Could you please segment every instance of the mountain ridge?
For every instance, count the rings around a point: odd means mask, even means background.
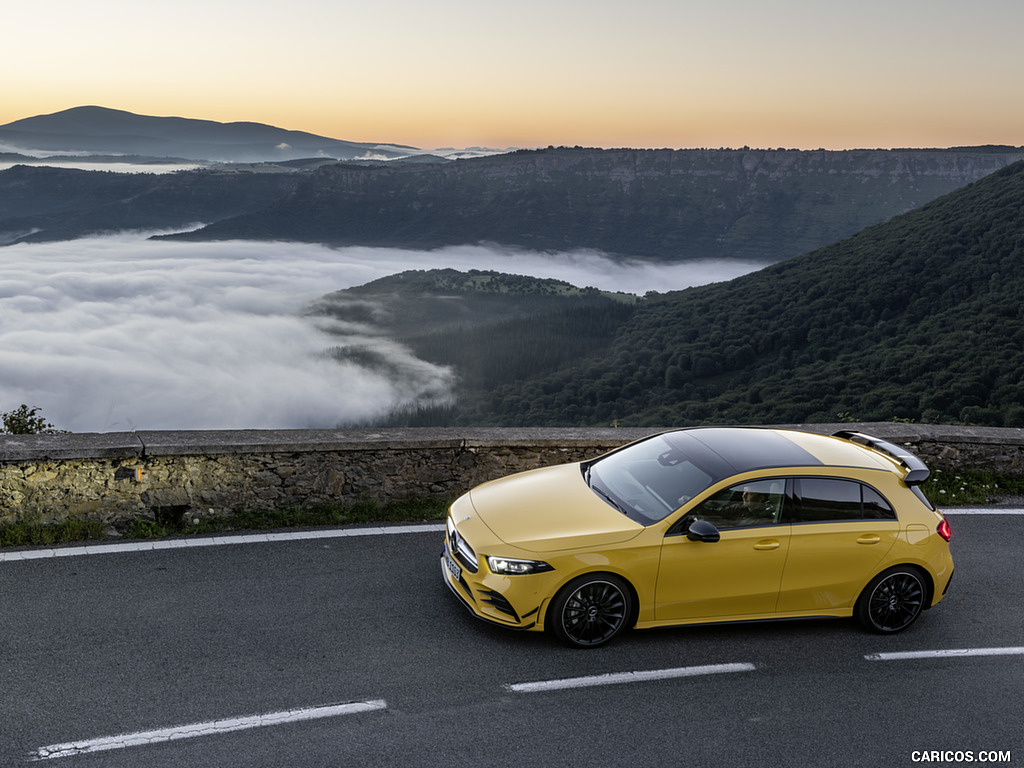
[[[425,249],[481,242],[545,251],[592,249],[619,256],[669,261],[730,258],[777,262],[823,246],[923,204],[1024,157],[1024,149],[992,147],[951,150],[661,150],[552,148],[426,165],[360,167],[343,164],[324,166],[303,179],[291,193],[262,209],[213,223],[199,230],[169,237],[186,240],[273,239],[353,245]]]
[[[71,240],[90,235],[126,230],[154,230],[178,228],[233,215],[266,205],[293,189],[299,175],[294,173],[252,173],[182,172],[162,174],[104,172],[23,165],[18,165],[0,172],[0,245]]]
[[[82,151],[176,157],[192,160],[231,162],[246,162],[297,159],[320,155],[342,160],[364,156],[397,157],[409,154],[414,148],[396,144],[346,141],[249,121],[225,123],[209,120],[171,116],[150,116],[104,107],[89,105],[25,118],[0,126],[0,143],[25,150],[60,152]]]
[[[28,174],[16,166],[0,173],[0,193],[13,193],[18,199],[0,200],[0,244],[68,239],[116,229],[171,231],[194,227],[169,237],[192,241],[246,239],[422,249],[483,243],[536,251],[595,250],[618,257],[666,261],[721,259],[776,262],[819,248],[927,202],[1024,157],[1024,148],[992,146],[943,149],[848,150],[722,149],[598,149],[554,147],[451,160],[422,153],[395,157],[408,149],[399,145],[355,144],[249,122],[229,123],[173,117],[152,117],[92,105],[0,125],[0,145],[26,133],[67,153],[78,140],[111,157],[119,152],[135,155],[140,170],[157,155],[181,158],[236,152],[236,162],[174,172],[179,180],[153,179],[143,184],[156,194],[139,195],[137,181],[92,177]],[[394,160],[360,160],[383,146]],[[263,191],[255,196],[244,188],[259,176]],[[270,183],[268,174],[293,173],[294,179]],[[268,160],[242,162],[253,153]],[[213,187],[231,204],[215,200]],[[117,188],[137,190],[117,197]]]

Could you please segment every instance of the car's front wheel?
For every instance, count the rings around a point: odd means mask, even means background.
[[[905,629],[917,619],[924,607],[927,591],[924,580],[919,571],[912,567],[898,566],[887,570],[878,575],[867,585],[855,604],[854,615],[865,628],[877,633],[893,633]]]
[[[627,627],[633,614],[633,599],[631,590],[623,580],[611,574],[595,574],[581,576],[568,583],[557,595],[552,605],[549,618],[553,632],[562,641],[574,647],[591,648],[607,643]]]

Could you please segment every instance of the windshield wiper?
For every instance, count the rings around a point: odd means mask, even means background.
[[[588,484],[590,488],[615,509],[628,517],[630,512],[624,507],[614,498],[610,494],[594,484],[589,483],[589,477],[588,480]]]

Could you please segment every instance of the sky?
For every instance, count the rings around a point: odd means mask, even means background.
[[[310,244],[235,242],[201,244],[146,240],[142,232],[55,243],[8,245],[0,259],[0,411],[9,412],[22,403],[39,409],[44,420],[72,432],[115,432],[156,429],[327,428],[362,424],[405,406],[452,402],[457,375],[451,369],[426,362],[373,327],[312,320],[304,314],[310,303],[327,293],[409,269],[490,269],[564,280],[576,285],[640,294],[729,279],[763,266],[744,261],[629,264],[592,253],[544,254],[468,246],[422,252],[360,247],[336,249]],[[340,364],[323,354],[331,348],[369,345],[387,365],[375,371],[351,362]]]
[[[142,114],[263,123],[344,140],[395,143],[426,149],[479,146],[495,148],[548,146],[828,148],[940,147],[991,144],[1024,145],[1024,44],[1024,4],[1018,0],[870,0],[824,3],[819,0],[525,0],[502,4],[477,0],[378,0],[356,3],[339,0],[291,0],[287,2],[220,0],[44,0],[40,4],[14,3],[4,8],[4,41],[0,49],[0,124],[83,105],[98,105]]]

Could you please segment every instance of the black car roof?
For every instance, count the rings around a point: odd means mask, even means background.
[[[824,466],[823,462],[779,432],[774,430],[751,428],[720,428],[711,427],[667,432],[663,436],[675,445],[703,469],[717,479],[723,479],[732,475],[761,469],[802,466]]]

